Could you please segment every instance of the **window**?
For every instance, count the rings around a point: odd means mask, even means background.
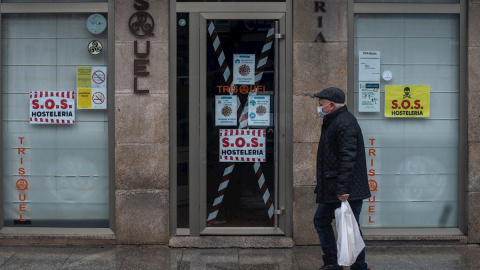
[[[372,197],[364,205],[364,213],[362,223],[363,227],[398,228],[430,227],[443,228],[458,228],[459,144],[460,51],[459,14],[357,14],[355,20],[355,88],[355,112],[364,133],[367,151],[367,164]],[[401,117],[385,117],[385,108],[393,104],[386,104],[385,95],[386,86],[409,86],[413,88],[419,85],[429,86],[430,110],[430,117],[423,118]],[[380,94],[378,112],[359,112],[360,85],[359,76],[359,54],[362,50],[380,52],[379,78]],[[384,71],[390,71],[392,75],[391,81],[380,77]]]
[[[77,67],[104,67],[107,72],[107,30],[99,34],[91,34],[86,27],[86,22],[91,13],[71,14],[2,14],[2,106],[4,225],[8,227],[13,226],[52,227],[109,227],[109,200],[108,113],[106,109],[84,110],[78,109],[75,101],[73,105],[75,124],[34,124],[30,122],[30,92],[34,91],[77,92]],[[103,44],[103,50],[97,54],[90,54],[87,48],[92,39]],[[44,106],[53,105],[47,101]],[[107,74],[100,80],[106,80]]]

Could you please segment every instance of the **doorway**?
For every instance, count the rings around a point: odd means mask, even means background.
[[[285,38],[285,13],[178,13],[177,18],[177,32],[184,37],[177,37],[177,61],[185,64],[177,66],[177,186],[177,226],[183,223],[189,235],[231,234],[236,235],[285,235],[286,177],[281,168],[284,161],[278,157],[285,153],[285,118],[282,114],[285,102]]]

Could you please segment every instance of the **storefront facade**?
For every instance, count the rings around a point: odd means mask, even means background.
[[[0,3],[2,43],[2,147],[3,195],[1,241],[5,243],[146,244],[204,247],[284,247],[319,244],[312,220],[316,207],[314,194],[316,155],[321,123],[312,94],[331,85],[346,90],[348,108],[357,117],[364,133],[370,186],[372,197],[364,202],[361,224],[367,240],[439,240],[469,243],[480,243],[479,193],[479,143],[477,93],[480,86],[479,54],[480,32],[477,28],[480,2],[463,0],[413,1],[364,1],[356,0],[239,2],[124,0],[87,2],[81,1],[52,1],[36,4],[14,0]]]

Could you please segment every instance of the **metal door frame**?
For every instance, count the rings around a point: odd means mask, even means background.
[[[256,19],[269,20],[278,20],[280,25],[279,33],[285,33],[285,13],[199,13],[197,18],[190,20],[190,36],[199,37],[198,50],[190,43],[190,62],[190,74],[196,72],[200,74],[198,83],[190,83],[190,94],[196,95],[194,97],[190,96],[190,100],[198,100],[200,104],[189,104],[191,110],[195,105],[199,105],[197,112],[189,115],[199,115],[199,121],[189,121],[198,123],[200,132],[199,136],[190,136],[190,146],[197,145],[200,151],[191,151],[191,153],[201,153],[197,156],[193,155],[192,159],[199,159],[189,164],[195,166],[198,164],[199,174],[190,173],[190,187],[195,183],[200,187],[190,189],[190,221],[196,221],[199,227],[200,234],[205,235],[227,234],[236,235],[269,234],[282,235],[286,234],[281,230],[280,223],[284,226],[283,214],[276,215],[278,218],[278,227],[258,227],[260,228],[227,227],[218,228],[212,227],[206,228],[207,212],[206,197],[207,173],[206,166],[207,162],[206,158],[207,154],[207,125],[206,121],[207,117],[207,91],[206,87],[207,69],[207,62],[206,58],[207,50],[207,20],[215,19],[226,20]],[[285,67],[284,63],[285,47],[284,42],[279,42],[280,46],[279,51],[275,53],[278,55],[279,67]],[[285,182],[279,178],[274,180],[279,184],[274,193],[280,197],[276,211],[282,209],[280,205],[284,205],[284,201],[283,197],[279,191],[281,184]],[[278,80],[274,84],[279,87],[276,96],[282,96],[285,89],[285,84]],[[277,154],[280,143],[276,140],[275,151]],[[280,68],[277,73],[285,74],[284,69]],[[278,164],[274,174],[279,175]],[[275,128],[281,133],[283,128]],[[196,213],[196,217],[192,219],[192,213]],[[191,228],[197,224],[190,223]],[[191,202],[194,198],[198,203]],[[280,106],[277,103],[275,107]],[[194,55],[196,59],[192,59]],[[283,65],[279,62],[283,61]],[[199,34],[195,33],[197,30]]]
[[[293,32],[292,0],[284,2],[267,3],[217,2],[178,3],[174,0],[170,0],[170,22],[169,57],[169,72],[170,128],[170,221],[170,235],[197,236],[206,234],[213,235],[279,235],[292,236],[293,232],[293,126],[292,116],[293,112]],[[200,194],[206,191],[206,176],[203,176],[203,191],[200,191],[200,185],[199,176],[201,172],[201,161],[205,154],[200,152],[200,123],[196,121],[189,121],[190,138],[189,143],[189,177],[189,197],[190,201],[189,218],[189,228],[177,228],[177,142],[176,138],[177,128],[175,119],[177,114],[176,101],[176,87],[177,69],[176,58],[177,52],[176,35],[177,13],[189,13],[190,30],[189,43],[189,56],[199,56],[201,51],[200,44],[200,30],[192,31],[195,27],[199,28],[201,17],[208,18],[212,17],[220,19],[276,19],[280,21],[280,32],[285,34],[285,39],[280,47],[282,54],[279,64],[282,68],[278,78],[280,78],[278,124],[279,133],[277,146],[278,150],[278,165],[275,172],[280,176],[278,193],[282,199],[278,201],[279,209],[284,209],[278,221],[278,228],[206,228],[205,220],[201,222],[200,209]],[[198,105],[189,107],[189,115],[199,115],[200,109],[200,57],[196,57],[189,60],[189,86],[198,85],[197,90],[189,90],[189,100]],[[192,25],[192,21],[197,23]]]

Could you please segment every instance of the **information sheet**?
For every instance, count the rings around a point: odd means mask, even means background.
[[[270,96],[266,95],[252,95],[248,97],[248,126],[270,126]]]
[[[233,84],[244,85],[255,85],[255,54],[234,54],[233,69]]]
[[[215,95],[215,126],[237,126],[237,96],[227,95]]]
[[[380,112],[380,82],[359,82],[359,112]]]

